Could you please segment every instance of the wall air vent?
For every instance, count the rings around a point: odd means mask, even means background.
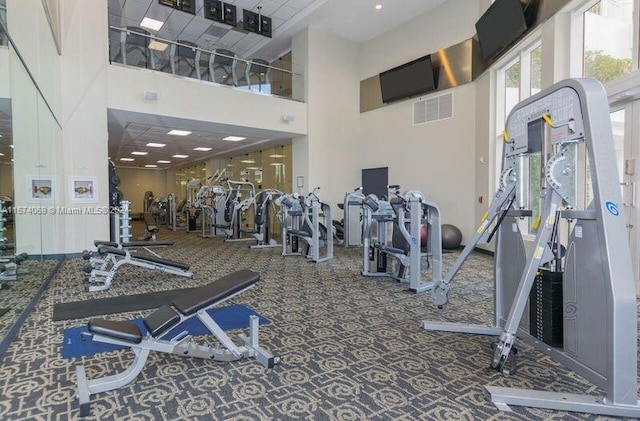
[[[450,92],[443,95],[436,96],[413,102],[413,125],[418,125],[430,122],[452,118],[453,116],[453,92]]]

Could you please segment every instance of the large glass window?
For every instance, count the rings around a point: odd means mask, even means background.
[[[526,98],[539,92],[542,88],[542,47],[539,41],[525,48],[514,58],[497,71],[497,96],[496,125],[496,183],[498,183],[501,170],[503,147],[503,134],[509,114],[518,103]],[[540,213],[540,181],[538,176],[541,172],[541,158],[540,153],[534,153],[529,156],[529,170],[530,178],[529,183],[531,201],[530,205],[534,216],[527,221],[523,221],[521,229],[524,233],[535,234],[532,224]]]
[[[638,37],[634,33],[634,0],[600,0],[583,13],[583,75],[595,78],[604,83],[614,80],[627,73],[633,69],[634,51],[634,39]]]

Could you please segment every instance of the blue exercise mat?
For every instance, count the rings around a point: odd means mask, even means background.
[[[64,333],[62,351],[62,357],[66,359],[83,356],[88,356],[109,351],[129,348],[129,347],[98,342],[94,342],[88,337],[82,340],[82,333],[88,333],[88,327],[85,325],[66,329]],[[245,328],[249,327],[249,318],[252,314],[258,316],[260,324],[269,324],[270,321],[246,306],[237,304],[225,307],[215,308],[209,309],[207,312],[220,327],[225,331]],[[164,337],[170,338],[186,330],[191,336],[205,335],[210,333],[204,324],[196,317],[191,317],[175,327]],[[148,331],[141,318],[130,320],[139,327],[143,335],[146,335]]]

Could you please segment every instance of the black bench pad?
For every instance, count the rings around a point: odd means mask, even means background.
[[[187,271],[190,266],[186,264],[174,261],[153,256],[136,253],[131,253],[130,256],[134,259],[150,262],[173,267]]]
[[[222,300],[255,284],[260,278],[259,273],[246,269],[244,269],[230,274],[203,286],[191,290],[177,297],[173,302],[173,306],[181,313],[186,316],[196,313],[199,310],[208,307],[217,302]]]
[[[98,246],[98,252],[101,254],[112,254],[120,256],[126,256],[126,251],[115,247],[105,246],[107,245],[100,245],[102,246]]]
[[[312,236],[312,234],[307,231],[301,230],[288,229],[287,232],[289,234],[302,237],[311,238]]]
[[[122,243],[122,247],[125,248],[148,247],[161,246],[170,246],[174,245],[174,241],[136,241],[132,242]]]
[[[176,311],[169,306],[166,305],[159,308],[148,316],[143,319],[145,325],[152,336],[156,337],[164,332],[176,324],[180,321],[180,317],[176,312]]]
[[[97,247],[102,246],[102,245],[116,248],[120,245],[116,242],[107,241],[101,240],[95,240],[94,242],[94,246]]]
[[[136,344],[141,342],[143,337],[137,325],[131,322],[119,321],[111,321],[103,319],[91,319],[88,324],[88,329],[90,333],[92,333],[117,339],[127,342]]]
[[[5,244],[0,244],[0,250],[14,250],[15,248],[15,244],[13,243],[3,243]]]
[[[407,255],[406,251],[402,249],[389,246],[380,244],[374,244],[374,248],[381,250],[384,252],[389,253]]]

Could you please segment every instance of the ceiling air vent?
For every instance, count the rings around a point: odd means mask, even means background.
[[[445,94],[413,102],[413,125],[417,125],[440,120],[448,119],[453,117],[453,93],[452,92]]]

